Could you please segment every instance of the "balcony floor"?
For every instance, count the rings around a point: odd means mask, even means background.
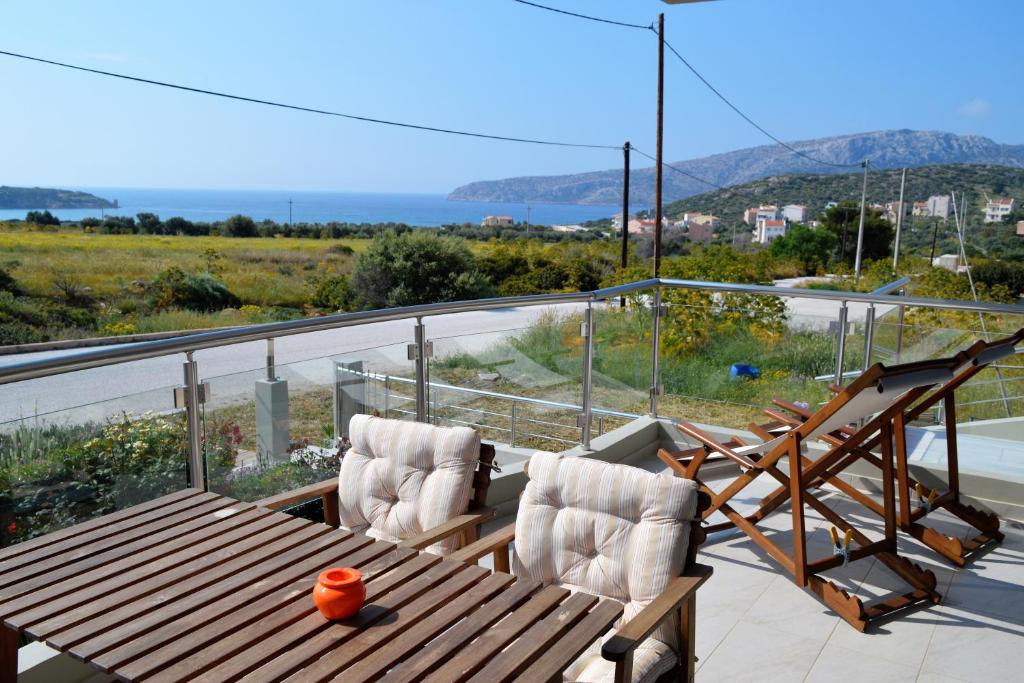
[[[858,633],[808,592],[800,588],[744,534],[734,531],[713,534],[701,548],[698,561],[713,566],[716,573],[699,591],[697,611],[698,678],[702,681],[832,681],[845,676],[877,682],[929,681],[936,682],[1018,680],[1024,667],[1024,526],[1004,521],[1005,541],[959,571],[901,532],[899,551],[905,557],[936,574],[943,604],[924,607],[874,627],[872,633]],[[845,590],[867,599],[909,589],[878,560],[866,558],[826,574]],[[831,506],[871,538],[882,537],[881,519],[837,495],[825,495]],[[831,555],[830,525],[812,510],[807,511],[809,557]],[[787,506],[762,524],[763,531],[784,530],[773,539],[783,547],[789,546],[789,510]],[[941,510],[928,518],[931,524],[948,535],[968,536],[968,527]],[[744,493],[743,503],[752,505],[774,488],[773,482],[757,480]],[[661,462],[654,459],[642,464],[653,471],[661,471]],[[513,520],[507,518],[492,522],[494,529]]]

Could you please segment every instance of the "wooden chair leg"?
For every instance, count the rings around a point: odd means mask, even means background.
[[[0,635],[0,681],[16,681],[18,669],[18,648],[20,639],[18,631],[0,625],[0,631],[2,631],[2,635]]]
[[[339,499],[337,490],[322,496],[325,523],[330,526],[337,528],[340,526],[339,504]]]
[[[695,679],[695,665],[696,661],[695,646],[695,635],[696,617],[695,608],[696,597],[695,595],[679,607],[679,633],[680,643],[679,656],[680,660],[678,669],[680,683],[692,683]]]
[[[508,545],[504,545],[499,548],[494,550],[492,554],[493,558],[494,570],[496,572],[510,573],[510,567]]]
[[[616,663],[615,675],[614,679],[615,683],[631,683],[632,677],[633,652],[631,651],[621,660]]]

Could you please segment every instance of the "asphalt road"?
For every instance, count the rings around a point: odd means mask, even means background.
[[[176,355],[87,370],[0,386],[0,424],[37,416],[49,421],[73,423],[103,419],[123,412],[165,411],[173,408],[172,389],[182,383],[184,355]],[[277,374],[289,381],[290,391],[305,385],[329,385],[333,379],[333,359],[363,360],[371,371],[412,371],[412,363],[406,359],[406,344],[413,342],[413,320],[387,322],[279,338],[275,343]],[[529,307],[426,317],[428,339],[434,340],[436,355],[446,355],[457,348],[471,353],[493,345],[515,330],[522,329],[548,308]],[[200,351],[195,354],[202,380],[211,382],[212,403],[222,405],[244,397],[252,399],[253,382],[264,376],[266,343],[254,342]],[[837,317],[839,302],[814,299],[787,299],[791,327],[825,330]],[[64,350],[0,357],[0,366],[38,358],[68,355],[82,350]],[[863,321],[866,305],[850,304],[849,321]],[[553,307],[566,313],[581,306],[576,304]],[[796,281],[779,281],[779,286],[791,286]],[[880,316],[892,307],[877,307]]]
[[[0,423],[39,416],[49,421],[73,423],[104,418],[125,411],[139,413],[147,410],[164,411],[173,408],[172,389],[182,383],[184,354],[175,355],[92,369],[0,386]],[[374,369],[412,369],[405,346],[413,341],[414,320],[386,322],[279,338],[275,342],[277,374],[289,380],[290,389],[306,384],[330,384],[333,374],[333,358],[365,360]],[[425,318],[428,338],[434,340],[435,353],[451,352],[455,347],[469,351],[479,350],[524,327],[549,308],[531,307],[457,314]],[[223,403],[238,395],[252,396],[253,381],[264,377],[266,342],[251,342],[195,352],[201,380],[210,382],[213,402]],[[63,350],[0,357],[0,366],[38,358],[68,355],[82,350]],[[570,312],[576,305],[555,307]]]

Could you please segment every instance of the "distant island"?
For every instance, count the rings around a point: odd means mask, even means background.
[[[118,208],[118,203],[84,192],[59,189],[41,188],[37,187],[31,188],[0,186],[0,209],[6,210],[67,209],[81,209]]]

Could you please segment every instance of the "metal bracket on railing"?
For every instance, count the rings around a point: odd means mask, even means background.
[[[187,409],[187,386],[180,386],[173,389],[173,404],[175,409]],[[200,405],[204,404],[211,395],[210,382],[202,382],[197,385],[197,403]]]
[[[407,344],[407,359],[411,361],[418,360],[419,357],[418,352],[418,346],[414,343]],[[424,357],[427,359],[433,358],[433,345],[432,341],[426,341],[424,344]]]

